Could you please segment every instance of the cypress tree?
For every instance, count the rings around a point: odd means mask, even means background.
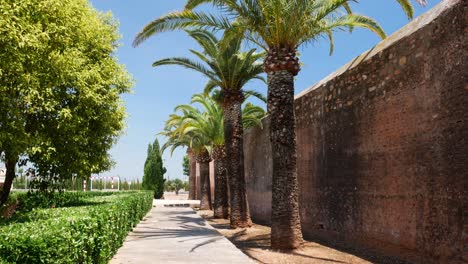
[[[147,158],[145,162],[143,179],[142,186],[145,190],[149,190],[154,191],[154,198],[158,199],[162,198],[164,191],[164,174],[167,170],[163,166],[162,158],[159,143],[156,138],[153,144],[149,144],[147,152]]]

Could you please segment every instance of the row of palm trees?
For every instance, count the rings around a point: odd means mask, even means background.
[[[223,112],[220,104],[216,100],[216,94],[205,94],[195,94],[192,98],[191,105],[180,105],[175,108],[175,113],[171,115],[167,121],[163,132],[160,133],[169,139],[162,148],[163,151],[170,147],[172,152],[177,148],[182,146],[187,147],[198,163],[200,167],[200,187],[201,191],[200,206],[202,210],[213,210],[210,187],[209,163],[214,160],[214,178],[215,182],[214,213],[214,218],[228,218],[230,210],[229,205],[227,168],[227,164],[230,160],[227,159],[224,132],[224,123]],[[261,120],[265,115],[264,109],[251,103],[245,103],[242,110],[242,114],[243,126],[247,128],[262,125]]]
[[[163,32],[177,30],[185,30],[203,47],[203,52],[191,51],[201,62],[180,58],[173,58],[157,61],[153,65],[177,64],[197,71],[205,75],[208,80],[205,91],[219,89],[218,96],[223,115],[225,149],[227,174],[229,179],[231,228],[248,227],[252,224],[249,213],[246,194],[244,171],[243,148],[243,127],[241,106],[245,98],[244,85],[252,79],[262,79],[261,72],[267,73],[268,96],[267,107],[271,122],[269,134],[273,153],[271,246],[276,249],[293,249],[299,247],[302,242],[302,236],[299,212],[298,185],[296,166],[296,153],[294,103],[294,78],[300,71],[300,63],[297,52],[302,45],[315,41],[321,37],[327,37],[330,41],[330,53],[333,53],[333,34],[339,30],[352,30],[357,27],[367,28],[382,38],[386,36],[379,24],[371,18],[353,13],[350,4],[354,0],[187,0],[184,10],[167,14],[147,24],[134,40],[135,47],[150,37]],[[219,13],[213,14],[195,10],[203,3],[210,3],[219,9]],[[396,0],[410,19],[413,15],[413,8],[409,0]],[[264,50],[258,54],[253,49],[246,52],[240,51],[244,40]],[[200,167],[211,159],[208,151],[197,150]],[[202,140],[197,138],[185,143],[195,150],[195,143]],[[218,40],[212,32],[222,32],[223,37]],[[418,0],[419,4],[424,4],[424,0]]]
[[[254,48],[248,51],[242,51],[242,39],[231,41],[229,45],[222,45],[224,39],[220,39],[212,32],[202,29],[186,31],[201,47],[202,51],[190,50],[200,61],[196,61],[186,58],[169,58],[156,61],[152,66],[171,65],[179,65],[199,72],[206,76],[208,80],[204,90],[206,94],[213,93],[222,110],[222,130],[225,143],[223,148],[213,148],[214,156],[230,157],[225,164],[227,176],[229,175],[230,220],[232,228],[243,227],[248,227],[252,225],[248,208],[245,184],[243,157],[243,131],[242,104],[248,96],[253,95],[262,99],[262,96],[254,91],[244,91],[244,86],[250,81],[256,79],[265,81],[262,75],[262,64],[259,60],[263,57],[265,53],[256,53]],[[195,156],[200,165],[201,174],[209,169],[207,165],[210,160],[208,150],[202,155],[191,148],[195,152]],[[245,121],[260,123],[255,120],[255,115],[251,116]],[[208,187],[202,176],[202,192]],[[205,194],[202,199],[202,206],[207,198]],[[215,194],[220,189],[216,189]]]

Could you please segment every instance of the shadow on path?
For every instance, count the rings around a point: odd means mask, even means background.
[[[250,259],[223,236],[221,235],[202,218],[190,208],[184,207],[167,207],[163,205],[156,205],[145,218],[128,236],[123,246],[114,257],[109,264],[129,264],[133,263],[137,264],[156,263],[237,263],[242,264],[253,263]]]

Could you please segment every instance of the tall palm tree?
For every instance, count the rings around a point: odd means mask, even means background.
[[[263,72],[261,63],[257,61],[263,57],[265,53],[256,53],[254,48],[246,52],[241,52],[242,39],[232,40],[229,45],[219,45],[224,40],[219,40],[214,34],[206,30],[198,29],[187,32],[191,37],[196,40],[203,50],[202,52],[190,50],[201,62],[195,61],[185,58],[169,58],[156,61],[152,66],[171,65],[179,65],[199,72],[206,76],[209,80],[205,89],[208,93],[216,87],[220,87],[221,102],[224,118],[225,152],[228,157],[226,169],[229,176],[230,206],[230,223],[232,228],[248,227],[252,224],[248,207],[245,183],[243,148],[243,129],[241,105],[245,98],[243,90],[244,85],[253,79],[265,80],[259,75]],[[152,30],[147,26],[137,37],[134,44],[138,45],[143,39],[139,36],[144,35],[150,36]]]
[[[192,104],[199,104],[202,108],[203,112],[199,112],[193,105],[181,105],[175,108],[177,110],[182,110],[189,114],[184,116],[184,121],[185,123],[183,129],[190,131],[190,133],[200,133],[209,138],[210,142],[208,149],[214,162],[214,174],[215,186],[214,201],[213,205],[215,218],[227,218],[229,214],[229,206],[227,184],[226,166],[225,143],[223,125],[223,115],[222,110],[214,100],[209,96],[202,94],[197,94],[192,97]]]
[[[196,180],[196,162],[194,158],[192,150],[189,148],[187,148],[187,155],[189,163],[189,194],[188,199],[191,200],[196,200],[198,199],[196,189],[197,191]]]
[[[201,112],[192,105],[180,105],[175,108],[175,111],[181,112],[181,115],[172,115],[167,122],[165,132],[161,133],[179,141],[190,141],[194,135],[202,135],[210,142],[205,147],[211,155],[214,161],[215,169],[215,182],[214,215],[215,218],[227,218],[229,209],[227,185],[225,145],[222,108],[212,97],[205,94],[197,94],[192,97],[192,104],[197,104],[201,106],[203,111]],[[243,109],[243,119],[246,127],[261,126],[261,120],[265,115],[263,108],[247,103]],[[210,190],[206,187],[210,185],[206,181],[207,178],[203,177],[202,183],[203,193],[206,193]],[[176,146],[175,144],[167,143],[169,145]],[[252,94],[250,91],[247,96]],[[206,204],[204,200],[202,204]],[[190,143],[185,144],[190,146]]]
[[[200,170],[200,186],[201,190],[200,205],[200,209],[205,210],[211,210],[212,208],[209,171],[209,164],[212,160],[209,151],[211,142],[209,137],[205,134],[195,130],[192,126],[196,124],[194,121],[195,118],[204,118],[200,112],[196,109],[192,112],[188,109],[176,109],[176,111],[180,111],[182,115],[172,114],[167,121],[163,132],[159,133],[168,137],[168,141],[163,145],[162,150],[163,151],[169,147],[171,147],[171,154],[177,147],[186,147],[190,148],[194,155],[196,160],[199,164]]]
[[[300,72],[300,65],[296,50],[303,44],[314,41],[323,35],[330,39],[330,52],[333,52],[333,33],[337,30],[351,30],[355,27],[367,28],[383,38],[385,34],[382,28],[372,19],[352,12],[348,3],[352,0],[189,0],[184,11],[170,13],[149,23],[137,37],[134,43],[138,43],[159,32],[178,29],[197,28],[214,28],[220,30],[225,30],[225,43],[243,37],[263,48],[268,53],[263,66],[268,76],[268,112],[271,119],[270,138],[272,144],[273,162],[272,193],[272,225],[271,240],[273,248],[282,249],[293,249],[298,247],[302,241],[298,200],[298,184],[296,168],[296,152],[294,106],[294,77]],[[200,12],[188,10],[206,2],[211,2],[221,7],[226,16],[218,17]],[[409,0],[397,0],[409,18],[413,17],[413,9]]]

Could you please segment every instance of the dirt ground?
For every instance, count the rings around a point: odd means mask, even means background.
[[[208,220],[209,223],[247,255],[258,263],[286,264],[287,263],[308,264],[312,263],[323,264],[339,263],[362,264],[373,263],[353,255],[330,248],[314,242],[306,241],[301,249],[285,253],[270,250],[270,227],[255,224],[252,228],[246,229],[230,229],[229,224],[229,220],[219,219],[213,219],[213,215],[212,211],[197,211],[201,216]]]

